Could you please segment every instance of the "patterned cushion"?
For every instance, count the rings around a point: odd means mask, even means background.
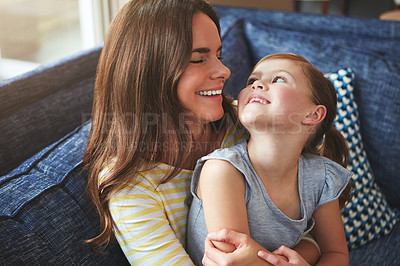
[[[399,217],[399,213],[392,210],[389,206],[383,194],[375,181],[363,144],[360,132],[360,125],[359,121],[358,108],[353,96],[354,82],[354,73],[349,67],[327,75],[334,85],[338,96],[338,114],[334,123],[335,127],[343,134],[348,143],[350,155],[348,169],[354,172],[355,189],[352,201],[348,203],[343,212],[342,216],[345,228],[347,242],[349,248],[355,248],[389,233]]]

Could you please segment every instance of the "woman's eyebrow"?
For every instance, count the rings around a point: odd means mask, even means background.
[[[198,48],[196,48],[192,50],[192,53],[196,53],[194,52],[201,53],[209,53],[211,51],[210,48],[202,47]],[[217,50],[217,52],[220,52],[222,50],[222,46],[220,46]]]

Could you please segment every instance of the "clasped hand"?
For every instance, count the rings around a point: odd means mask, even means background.
[[[246,234],[240,233],[230,230],[223,229],[217,232],[208,234],[208,235],[205,241],[205,253],[202,262],[205,266],[216,265],[295,265],[308,266],[309,264],[295,251],[289,248],[282,246],[272,253],[267,251],[250,237]],[[225,242],[234,245],[237,249],[230,253],[222,252],[214,246],[213,241]]]

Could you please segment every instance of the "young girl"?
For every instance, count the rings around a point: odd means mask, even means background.
[[[330,81],[304,58],[293,54],[274,54],[263,58],[255,67],[249,78],[247,87],[240,92],[238,99],[238,112],[240,121],[248,130],[251,136],[248,141],[242,141],[229,148],[216,151],[198,161],[193,177],[191,191],[194,197],[189,216],[188,231],[188,252],[196,264],[201,262],[207,232],[215,232],[224,228],[248,234],[266,250],[273,251],[283,245],[294,247],[311,229],[321,249],[320,263],[328,262],[332,265],[348,265],[348,253],[343,226],[340,214],[339,197],[349,182],[352,173],[343,167],[347,164],[348,152],[344,138],[333,126],[333,121],[336,115],[336,92]],[[235,251],[235,246],[213,240],[214,246],[227,253]]]

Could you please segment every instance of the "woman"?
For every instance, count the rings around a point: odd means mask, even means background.
[[[115,235],[124,253],[131,264],[192,264],[185,250],[187,205],[191,175],[197,159],[217,148],[230,146],[246,136],[246,132],[238,127],[231,101],[222,94],[222,86],[231,73],[221,62],[221,44],[218,19],[212,8],[202,0],[135,0],[127,3],[117,15],[112,24],[104,44],[98,67],[98,72],[95,89],[91,132],[84,160],[90,169],[89,191],[100,215],[102,233],[88,242],[96,248],[106,245]]]

